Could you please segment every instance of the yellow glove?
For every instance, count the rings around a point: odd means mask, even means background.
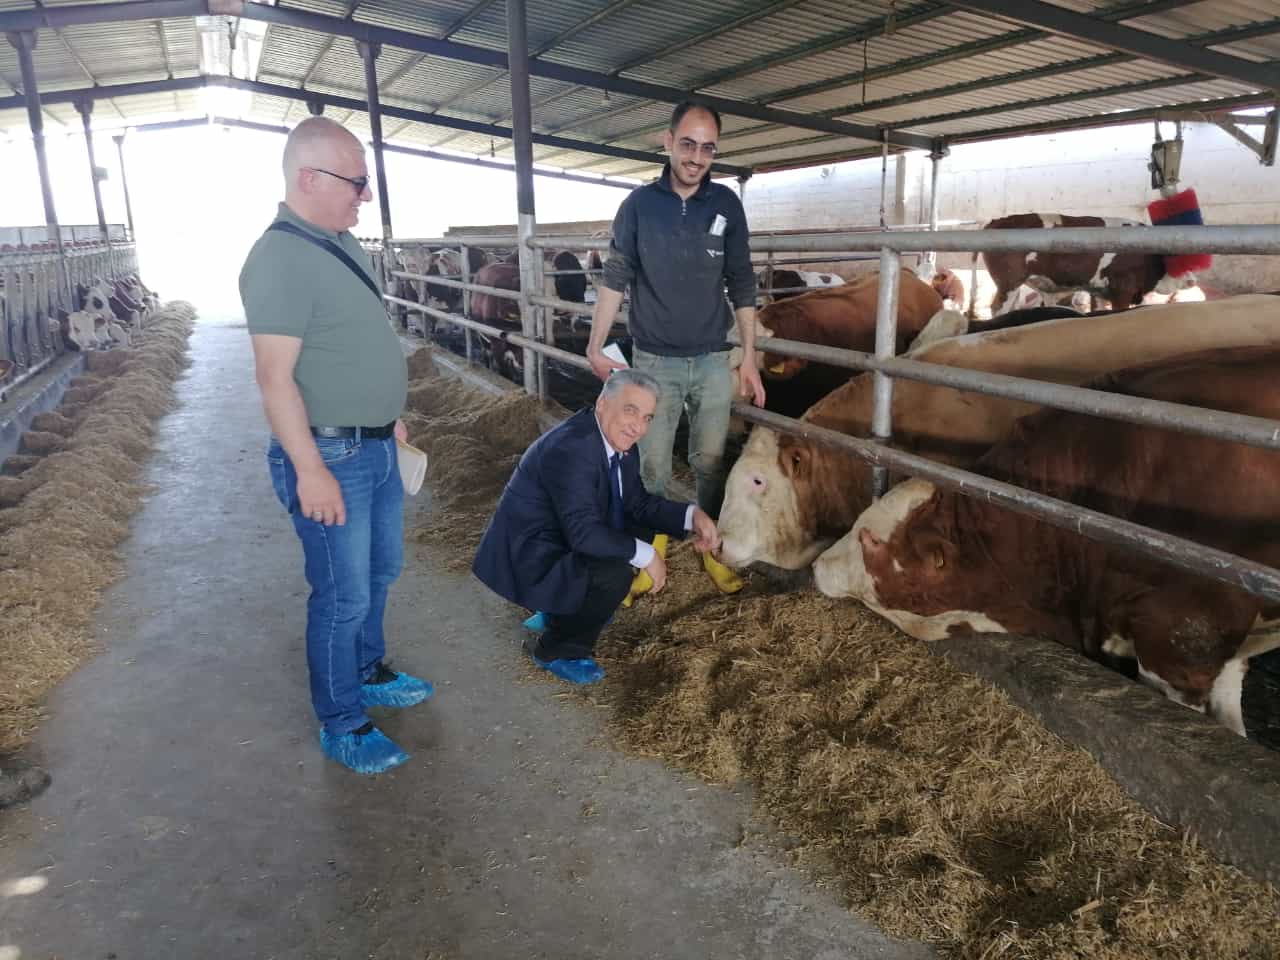
[[[653,581],[647,570],[643,568],[636,573],[627,596],[623,601],[622,606],[627,609],[632,606],[636,598],[652,589]],[[657,553],[665,559],[669,540],[668,534],[657,534],[652,542]]]
[[[702,554],[704,567],[719,590],[724,593],[729,594],[737,592],[743,588],[744,582],[733,570],[722,564],[708,551]]]

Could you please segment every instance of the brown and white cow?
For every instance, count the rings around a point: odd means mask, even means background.
[[[1280,345],[1280,298],[1254,294],[1214,302],[1155,306],[1112,314],[1061,319],[1005,330],[965,335],[932,343],[910,354],[912,359],[1068,384],[1082,384],[1110,371],[1218,347]],[[869,467],[860,459],[804,439],[756,427],[729,475],[719,525],[723,543],[721,560],[737,567],[757,561],[794,570],[808,565],[827,546],[846,533],[869,503]],[[947,463],[970,465],[1007,434],[1017,419],[1039,408],[1031,404],[898,379],[893,390],[894,444],[900,448]],[[872,375],[862,373],[812,407],[802,419],[850,435],[869,436],[872,407]]]
[[[1280,610],[1239,588],[1193,574],[918,479],[898,486],[860,515],[851,532],[814,562],[815,581],[824,594],[857,598],[916,638],[930,641],[958,632],[994,632],[1042,636],[1100,660],[1135,656],[1140,677],[1176,701],[1216,716],[1242,736],[1240,685],[1249,665],[1239,659],[1252,630],[1261,629],[1243,658],[1280,646],[1280,634],[1269,630]],[[976,472],[1272,565],[1280,564],[1280,452],[1152,427],[1060,411],[1044,411],[1023,420],[975,466]],[[1280,418],[1280,348],[1233,348],[1188,356],[1107,377],[1093,386],[1111,392],[1274,419]]]
[[[470,296],[468,318],[487,323],[493,323],[519,318],[519,301],[473,291]],[[475,284],[507,290],[516,291],[520,289],[519,265],[503,262],[485,264],[472,278]]]
[[[1164,257],[1158,254],[1052,253],[1018,251],[988,252],[980,254],[996,286],[992,307],[993,316],[1015,308],[1037,305],[1017,302],[1014,298],[1019,287],[1029,280],[1032,286],[1046,293],[1081,288],[1097,291],[1119,309],[1139,305],[1145,295],[1160,285],[1165,276]],[[1091,216],[1027,213],[998,218],[987,223],[983,229],[1038,229],[1042,228],[1140,226],[1137,222]]]
[[[815,291],[765,305],[756,314],[756,335],[870,352],[874,349],[879,273],[872,273],[846,285]],[[766,408],[787,416],[799,416],[814,403],[846,382],[854,372],[849,369],[756,351],[756,361],[766,379]],[[906,270],[900,276],[897,351],[903,350],[921,333],[941,308],[941,300],[931,287]],[[735,348],[729,359],[735,373],[741,361],[741,350]]]
[[[842,286],[847,282],[838,274],[814,271],[801,271],[767,266],[757,276],[757,283],[761,291],[774,302],[798,296],[815,289]]]

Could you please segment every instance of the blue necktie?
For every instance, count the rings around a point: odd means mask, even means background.
[[[625,530],[625,516],[621,491],[621,471],[622,453],[614,453],[610,459],[609,490],[609,525],[616,530],[621,531]]]

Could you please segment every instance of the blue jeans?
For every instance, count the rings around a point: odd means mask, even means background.
[[[655,377],[663,390],[649,431],[639,443],[642,479],[649,493],[663,496],[671,476],[673,446],[681,412],[687,408],[689,420],[688,460],[695,474],[698,505],[712,517],[717,517],[723,499],[725,479],[723,467],[724,450],[729,427],[732,398],[732,378],[729,366],[729,351],[721,351],[690,357],[674,357],[655,355],[633,347],[634,368]]]
[[[313,706],[320,722],[332,735],[345,735],[369,722],[361,703],[361,683],[372,676],[385,655],[383,619],[389,586],[401,572],[403,548],[403,487],[398,468],[395,439],[315,439],[321,456],[341,487],[346,513],[346,525],[327,526],[301,514],[297,493],[297,472],[277,440],[272,439],[267,456],[274,491],[289,513],[303,548],[306,578],[312,590],[307,605],[306,649]]]

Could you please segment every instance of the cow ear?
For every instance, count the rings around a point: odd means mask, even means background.
[[[878,537],[869,529],[865,527],[858,532],[859,542],[862,548],[865,564],[868,559],[873,561],[882,555],[886,548],[886,543]]]

